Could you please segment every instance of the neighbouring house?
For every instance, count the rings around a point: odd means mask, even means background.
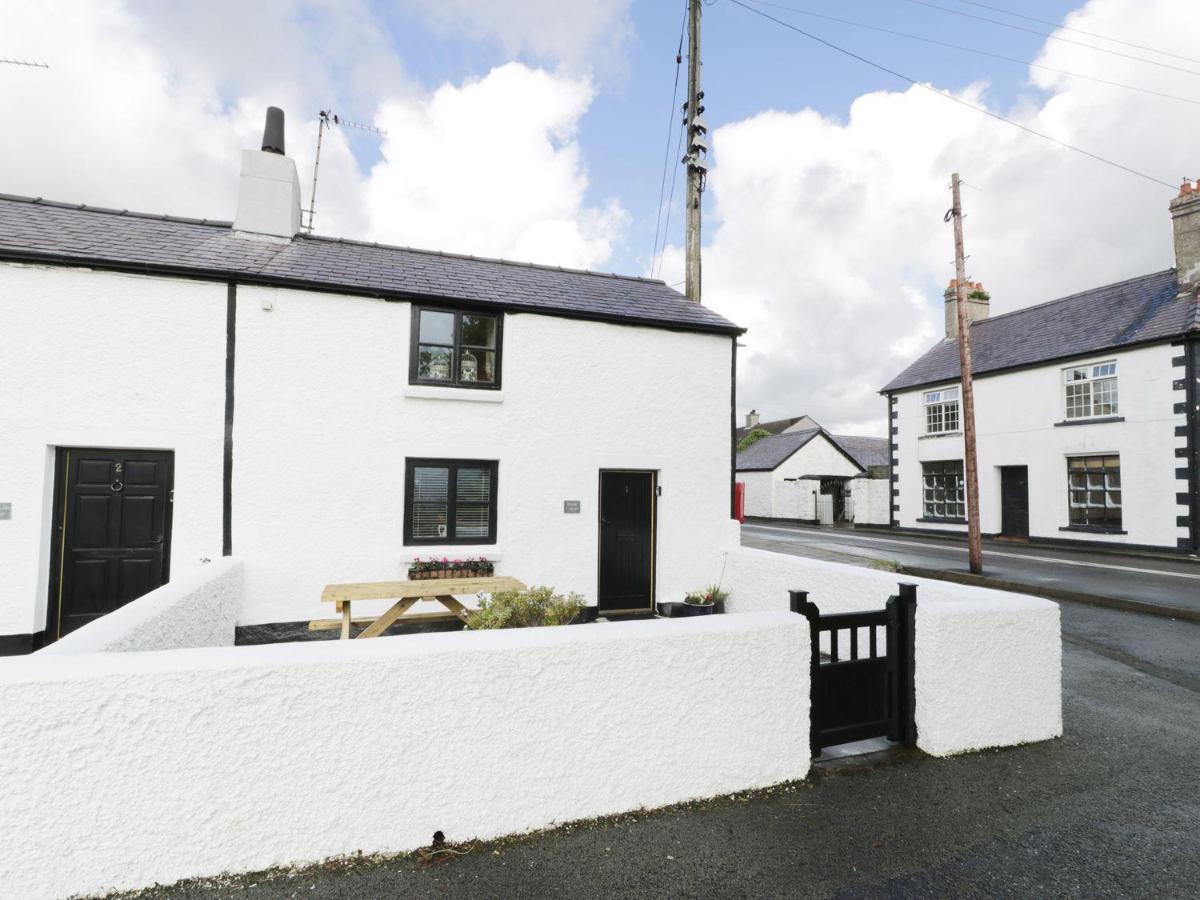
[[[283,154],[281,116],[260,150],[244,152],[236,217],[229,223],[0,196],[0,314],[6,346],[0,357],[0,650],[27,652],[223,554],[245,560],[245,589],[239,623],[289,633],[333,611],[319,601],[325,583],[398,580],[414,558],[489,558],[497,573],[582,594],[605,610],[651,610],[656,597],[676,599],[699,585],[731,535],[733,360],[739,327],[657,281],[330,238],[304,233],[296,164]]]
[[[757,519],[775,519],[824,524],[851,522],[858,524],[888,524],[888,440],[880,438],[831,434],[818,425],[800,430],[783,429],[780,433],[761,438],[738,452],[736,459],[737,480],[744,485],[744,512],[747,517]]]
[[[818,423],[807,415],[765,422],[761,422],[759,415],[756,410],[752,410],[745,416],[745,425],[737,429],[735,436],[739,443],[752,432],[756,431],[765,432],[770,435],[808,430],[819,427]]]
[[[989,318],[989,297],[979,284],[970,285],[969,316],[975,383],[981,530],[987,535],[1199,552],[1200,548],[1200,246],[1200,192],[1187,182],[1172,204],[1176,267]],[[891,413],[892,524],[906,528],[964,531],[969,511],[965,498],[960,374],[953,283],[946,293],[946,337],[883,388]]]

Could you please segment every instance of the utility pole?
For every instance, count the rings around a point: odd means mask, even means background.
[[[687,168],[685,257],[685,291],[688,298],[697,302],[701,302],[701,197],[704,190],[707,167],[705,160],[708,148],[705,136],[707,128],[701,115],[705,108],[701,104],[704,94],[700,88],[701,66],[701,24],[702,0],[689,0],[688,79],[688,99],[684,109],[688,139],[687,154],[682,161]]]
[[[982,574],[982,555],[973,388],[973,375],[966,290],[966,279],[961,200],[961,181],[958,172],[952,176],[953,206],[951,212],[954,228],[956,277],[956,306],[962,394],[963,425],[965,449],[965,477],[966,481],[969,566],[971,574]]]

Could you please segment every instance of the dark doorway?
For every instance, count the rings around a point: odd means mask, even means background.
[[[1002,514],[1001,535],[1005,537],[1027,538],[1029,534],[1029,503],[1027,466],[1001,466],[1001,508]]]
[[[52,641],[166,583],[169,577],[171,502],[173,479],[173,451],[59,448],[56,459],[55,511],[47,638]]]
[[[602,470],[600,474],[598,604],[600,612],[648,612],[653,610],[654,600],[655,515],[656,505],[656,476],[654,472]]]

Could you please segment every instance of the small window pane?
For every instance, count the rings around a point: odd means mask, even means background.
[[[462,467],[457,470],[456,499],[460,502],[489,502],[491,495],[491,469]]]
[[[487,536],[489,523],[489,506],[460,505],[456,507],[455,530],[455,538],[481,538]]]
[[[454,345],[454,313],[429,310],[421,310],[420,315],[420,326],[419,341],[423,343],[431,343],[449,345]]]
[[[413,498],[415,502],[428,501],[446,501],[448,497],[449,469],[444,467],[415,467],[413,475]]]
[[[415,502],[413,508],[412,536],[417,539],[443,538],[447,536],[447,505]]]
[[[461,351],[460,372],[460,382],[492,383],[495,381],[495,353],[492,351],[472,349],[465,349]]]
[[[482,316],[463,314],[462,319],[461,331],[462,335],[462,344],[466,346],[486,348],[494,348],[496,340],[496,319],[491,316]]]
[[[453,351],[449,348],[420,345],[418,349],[418,378],[432,380],[451,380],[452,368]]]

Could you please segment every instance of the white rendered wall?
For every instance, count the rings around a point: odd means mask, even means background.
[[[70,269],[0,263],[0,315],[4,344],[0,361],[0,502],[12,502],[12,520],[0,521],[0,634],[29,634],[45,628],[49,562],[54,446],[76,446],[174,450],[176,460],[170,572],[174,578],[221,554],[222,453],[224,421],[225,285]]]
[[[867,478],[854,478],[849,483],[853,500],[854,524],[889,524],[890,484],[887,479]]]
[[[427,845],[438,829],[452,842],[500,836],[583,818],[653,807],[800,779],[808,773],[808,645],[804,620],[789,613],[398,637],[372,640],[122,654],[36,656],[0,660],[0,878],[6,897],[45,898],[141,887],[190,877],[314,862],[338,855],[403,852]]]
[[[1038,598],[883,572],[748,548],[737,548],[727,552],[723,583],[730,594],[725,607],[733,613],[789,609],[789,590],[804,590],[823,613],[882,609],[901,581],[918,585],[915,645],[916,719],[919,748],[939,757],[979,749],[1051,739],[1062,735],[1061,633],[1058,604]]]
[[[981,521],[983,534],[1001,532],[1001,465],[1028,465],[1030,536],[1161,546],[1175,550],[1177,539],[1188,535],[1176,525],[1176,516],[1186,511],[1176,505],[1176,493],[1186,491],[1186,482],[1175,480],[1175,469],[1181,463],[1173,453],[1186,440],[1173,432],[1185,419],[1174,413],[1174,404],[1183,400],[1183,392],[1173,392],[1172,383],[1182,370],[1172,367],[1171,359],[1182,351],[1166,344],[1089,357],[1070,365],[1081,365],[1117,359],[1119,375],[1119,413],[1126,421],[1054,427],[1066,418],[1061,363],[975,380]],[[925,437],[922,390],[898,394],[897,466],[900,509],[896,523],[904,527],[965,530],[965,526],[922,522],[921,461],[963,459],[962,435]],[[1121,456],[1123,536],[1059,530],[1068,524],[1067,457],[1076,455],[1117,453]]]
[[[409,304],[244,286],[238,294],[233,549],[246,563],[245,624],[329,617],[334,610],[318,601],[325,583],[402,579],[413,556],[497,557],[497,572],[596,599],[599,469],[647,469],[659,472],[656,569],[658,601],[676,599],[715,576],[690,561],[716,558],[730,531],[729,404],[731,338],[519,314],[505,316],[501,392],[415,389],[408,387]],[[495,546],[404,547],[403,498],[405,456],[499,460],[498,537]],[[564,500],[579,500],[581,513],[564,514]]]
[[[213,563],[182,576],[109,614],[94,620],[38,651],[39,656],[86,653],[146,651],[201,647],[234,646],[237,617],[241,608],[243,565],[239,559],[221,558]]]
[[[815,520],[815,502],[811,492],[820,486],[818,481],[799,480],[806,475],[854,477],[861,471],[822,435],[817,435],[770,472],[738,472],[738,480],[747,483],[745,515],[754,517]]]

